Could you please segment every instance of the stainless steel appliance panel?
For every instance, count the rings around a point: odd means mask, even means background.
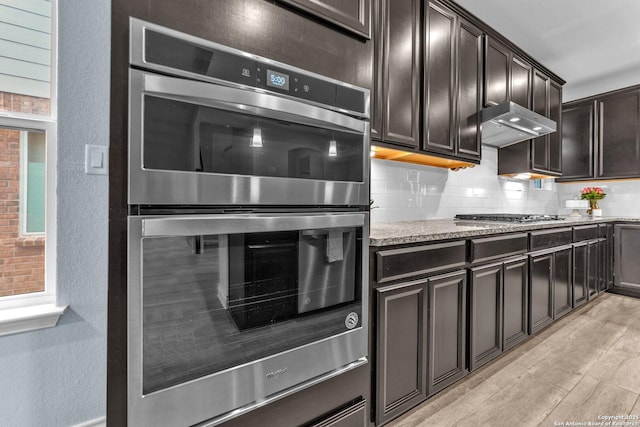
[[[301,313],[307,312],[335,305],[353,300],[355,291],[355,270],[356,262],[355,257],[356,233],[354,228],[343,229],[318,229],[300,232],[299,257],[299,270],[302,274],[299,279],[298,310]]]
[[[151,74],[137,70],[130,70],[129,182],[129,204],[224,205],[335,205],[346,206],[367,205],[369,196],[369,123],[350,116],[297,101],[268,94]],[[259,143],[254,144],[256,135],[260,137]]]
[[[207,425],[216,424],[365,363],[367,353],[368,303],[367,282],[368,213],[265,214],[178,216],[141,216],[129,218],[128,315],[128,370],[129,421],[131,425],[168,426],[188,426],[208,420]],[[228,286],[231,234],[271,231],[303,233],[306,229],[318,234],[328,231],[343,238],[342,257],[357,253],[356,289],[346,291],[357,297],[356,301],[341,303],[335,300],[316,310],[303,313],[292,319],[256,328],[236,329],[229,311]],[[340,253],[334,247],[330,255],[337,266]],[[315,256],[325,257],[328,252],[324,249]],[[357,243],[361,249],[354,251],[349,247]],[[333,325],[322,333],[323,325]],[[358,238],[343,237],[358,233]],[[326,334],[315,339],[313,334]],[[360,314],[354,321],[353,313]]]

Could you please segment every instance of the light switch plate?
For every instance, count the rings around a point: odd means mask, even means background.
[[[108,175],[108,147],[104,146],[92,145],[87,144],[85,147],[85,173],[92,175]]]

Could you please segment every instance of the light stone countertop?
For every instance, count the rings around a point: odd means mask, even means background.
[[[585,225],[612,222],[617,221],[640,222],[640,218],[600,217],[596,218],[586,217],[574,218],[565,216],[563,220],[544,221],[525,223],[498,222],[490,221],[468,221],[448,219],[405,221],[372,224],[370,228],[370,246],[379,247],[412,243],[429,242],[452,239],[524,231],[580,225]]]

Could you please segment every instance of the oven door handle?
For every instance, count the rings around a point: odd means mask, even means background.
[[[141,81],[142,92],[165,98],[247,114],[333,130],[362,134],[366,132],[366,121],[357,119],[343,114],[290,99],[256,91],[251,89],[241,89],[197,81],[181,79],[144,72],[137,70],[131,70],[131,79],[135,86],[136,79]]]
[[[364,226],[366,219],[365,213],[335,213],[331,214],[285,215],[271,215],[267,214],[186,216],[141,218],[141,237],[208,235],[280,231],[287,231],[321,229],[331,229],[347,227],[360,227]]]

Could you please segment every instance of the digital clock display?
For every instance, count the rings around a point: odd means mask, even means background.
[[[269,86],[289,91],[289,75],[267,69],[267,86]]]

